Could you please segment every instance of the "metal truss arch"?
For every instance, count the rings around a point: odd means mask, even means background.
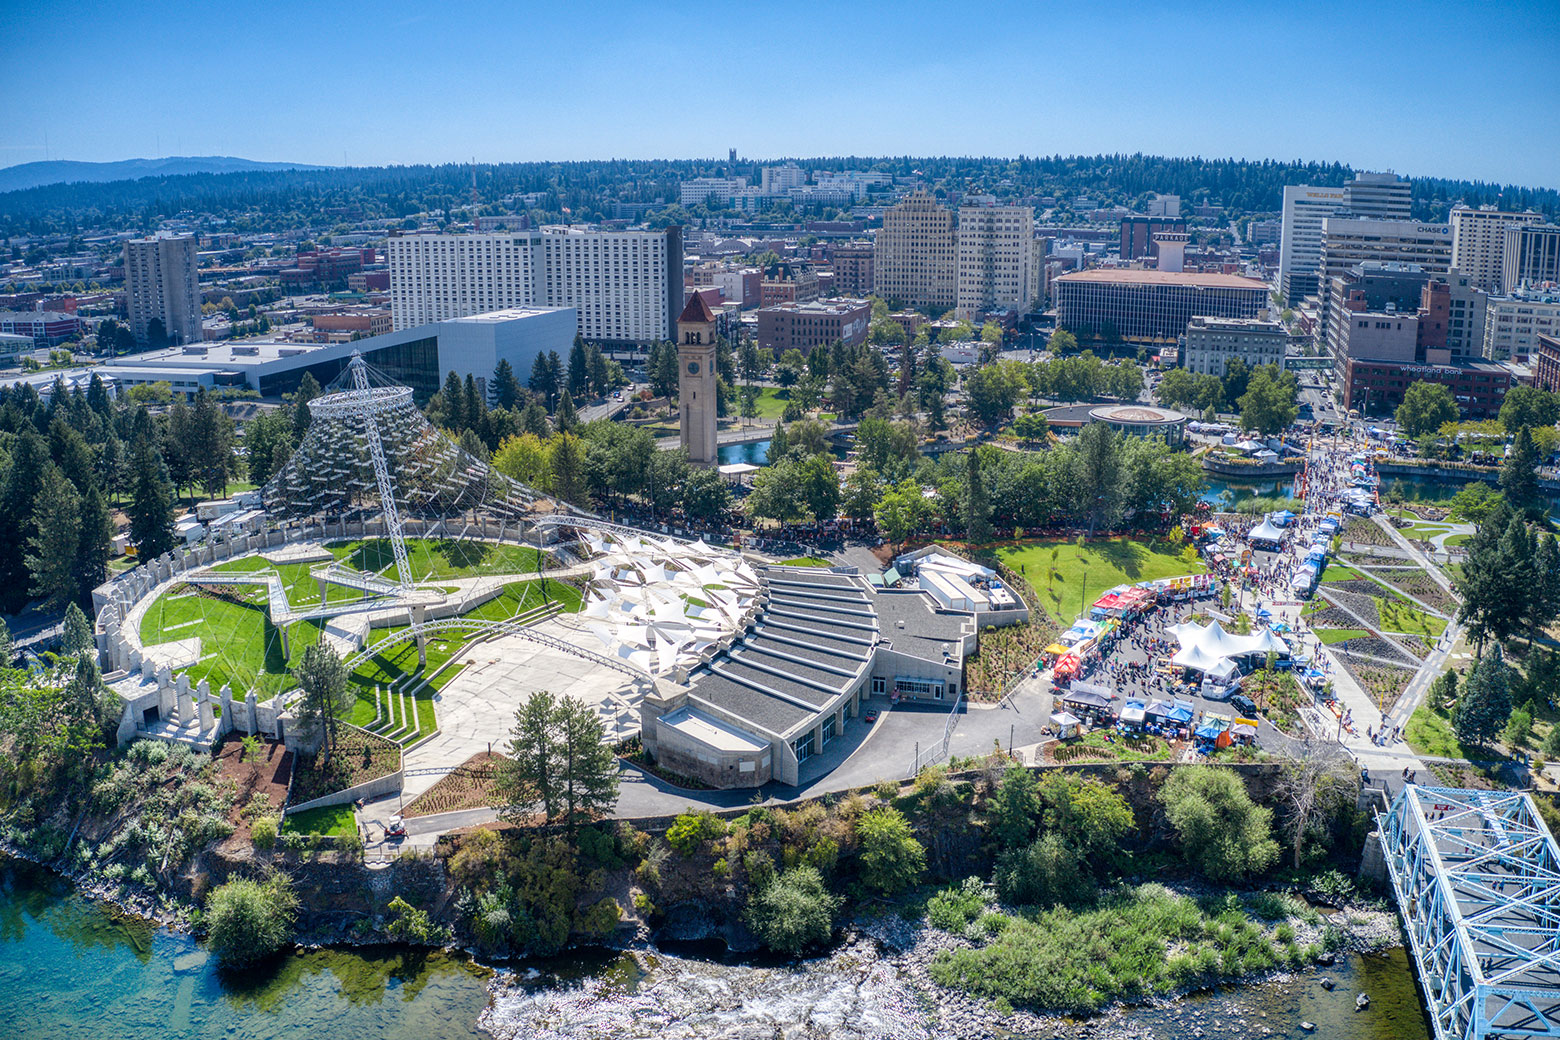
[[[1527,795],[1517,792],[1409,786],[1401,792],[1380,824],[1386,862],[1427,998],[1437,1040],[1512,1040],[1536,1037],[1560,1037],[1560,851]]]

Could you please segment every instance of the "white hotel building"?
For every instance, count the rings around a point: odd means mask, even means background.
[[[1533,212],[1518,213],[1500,211],[1486,207],[1476,209],[1459,205],[1452,208],[1449,219],[1452,236],[1451,266],[1470,276],[1476,286],[1495,296],[1506,290],[1503,279],[1507,229],[1542,223],[1543,217]]]
[[[681,229],[658,231],[598,231],[552,226],[537,231],[513,233],[408,235],[391,236],[387,247],[393,324],[396,330],[513,307],[573,307],[577,313],[577,333],[592,342],[643,343],[675,339],[675,320],[683,304]]]

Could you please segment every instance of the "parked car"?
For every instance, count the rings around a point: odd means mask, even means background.
[[[1234,694],[1229,700],[1230,704],[1244,715],[1248,717],[1253,716],[1256,711],[1256,707],[1254,703],[1250,698],[1243,694]]]
[[[875,723],[878,717],[878,712],[875,710],[868,710],[863,717],[865,722],[869,725]]]

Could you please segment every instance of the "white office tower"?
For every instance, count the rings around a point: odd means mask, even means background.
[[[457,235],[392,235],[388,242],[393,326],[396,330],[513,307],[566,306],[577,309],[577,334],[597,342],[647,343],[674,338],[674,319],[681,309],[683,282],[681,232],[675,227],[660,231],[597,231],[566,227],[551,227],[524,233]]]
[[[1501,212],[1492,207],[1472,208],[1459,204],[1451,209],[1452,250],[1451,265],[1473,278],[1474,284],[1488,292],[1498,294],[1507,290],[1503,277],[1507,229],[1541,223],[1542,217],[1536,213]]]
[[[1033,230],[1034,218],[1032,207],[962,207],[959,214],[958,247],[957,316],[965,321],[996,310],[1027,311],[1034,302],[1035,239]]]
[[[766,195],[774,195],[783,194],[792,188],[802,187],[807,181],[807,172],[793,162],[782,166],[764,167],[761,173],[761,192]]]
[[[1560,226],[1552,224],[1535,224],[1506,228],[1502,280],[1507,292],[1524,287],[1560,286]]]
[[[1344,186],[1346,209],[1355,216],[1390,220],[1408,220],[1411,214],[1411,182],[1394,174],[1362,172],[1356,174],[1355,179]]]
[[[1300,186],[1285,186],[1283,196],[1279,274],[1279,290],[1291,304],[1318,291],[1317,272],[1320,264],[1322,220],[1344,209],[1346,191],[1342,188]]]
[[[201,300],[197,274],[197,244],[194,236],[161,232],[151,237],[127,240],[124,249],[126,296],[131,328],[139,345],[149,345],[148,329],[154,320],[161,322],[167,342],[174,344],[197,344],[203,342]]]

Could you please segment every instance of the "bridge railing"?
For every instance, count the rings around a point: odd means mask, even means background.
[[[1510,1037],[1560,1037],[1560,851],[1528,796],[1520,792],[1408,786],[1397,796],[1389,812],[1379,818],[1386,863],[1427,999],[1436,1040],[1487,1040]]]

